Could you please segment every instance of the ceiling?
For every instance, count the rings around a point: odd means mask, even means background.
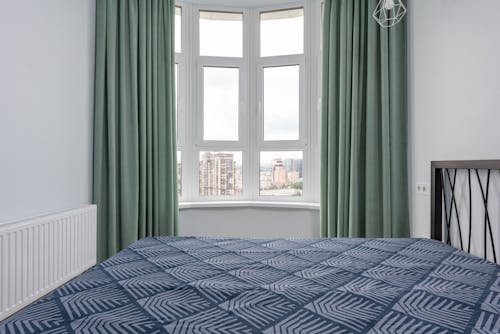
[[[223,6],[234,7],[256,7],[271,6],[279,4],[287,4],[291,3],[298,2],[297,0],[183,0],[179,2],[186,2],[199,4],[206,5]]]

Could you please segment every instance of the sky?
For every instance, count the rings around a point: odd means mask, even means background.
[[[271,164],[272,160],[276,159],[280,159],[284,160],[289,159],[302,159],[303,157],[303,152],[301,151],[265,151],[260,153],[260,164],[263,165],[267,164]]]
[[[219,151],[211,153],[228,153],[233,154],[233,158],[236,163],[237,166],[241,166],[242,164],[242,152],[240,151]],[[203,155],[209,151],[201,151],[199,154],[200,162],[201,160]]]

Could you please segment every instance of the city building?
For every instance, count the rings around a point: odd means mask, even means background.
[[[237,195],[241,193],[242,188],[241,167],[237,165],[233,153],[221,152],[202,152],[200,155],[200,167],[199,190],[201,196],[218,196]]]

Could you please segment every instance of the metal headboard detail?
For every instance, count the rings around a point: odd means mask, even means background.
[[[494,173],[500,173],[500,160],[471,160],[467,161],[431,161],[431,238],[442,241],[452,246],[452,235],[458,235],[453,246],[467,252],[471,253],[471,238],[475,231],[482,234],[482,255],[485,259],[489,257],[497,264],[498,239],[500,224],[500,215],[494,218],[488,201],[491,201],[490,190]],[[461,204],[467,206],[468,215],[467,219],[460,215],[457,197],[457,177],[458,173],[464,173],[463,185],[461,192],[465,192],[464,200]],[[484,208],[484,219],[473,219],[473,209],[477,210],[478,204],[481,212]],[[480,191],[474,198],[473,191],[473,183]],[[495,204],[500,206],[500,202]],[[496,236],[493,231],[497,231]]]

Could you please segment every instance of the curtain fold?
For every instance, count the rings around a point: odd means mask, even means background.
[[[94,168],[93,197],[98,209],[98,260],[103,260],[142,237],[160,235],[175,235],[178,215],[176,144],[174,49],[174,25],[175,5],[174,0],[98,0],[96,6],[95,95],[94,120]]]
[[[371,16],[378,1],[374,0],[326,0],[324,7],[323,36],[323,59],[321,139],[321,234],[325,237],[408,237],[409,231],[407,161],[406,44],[406,19],[391,28],[381,28]]]

